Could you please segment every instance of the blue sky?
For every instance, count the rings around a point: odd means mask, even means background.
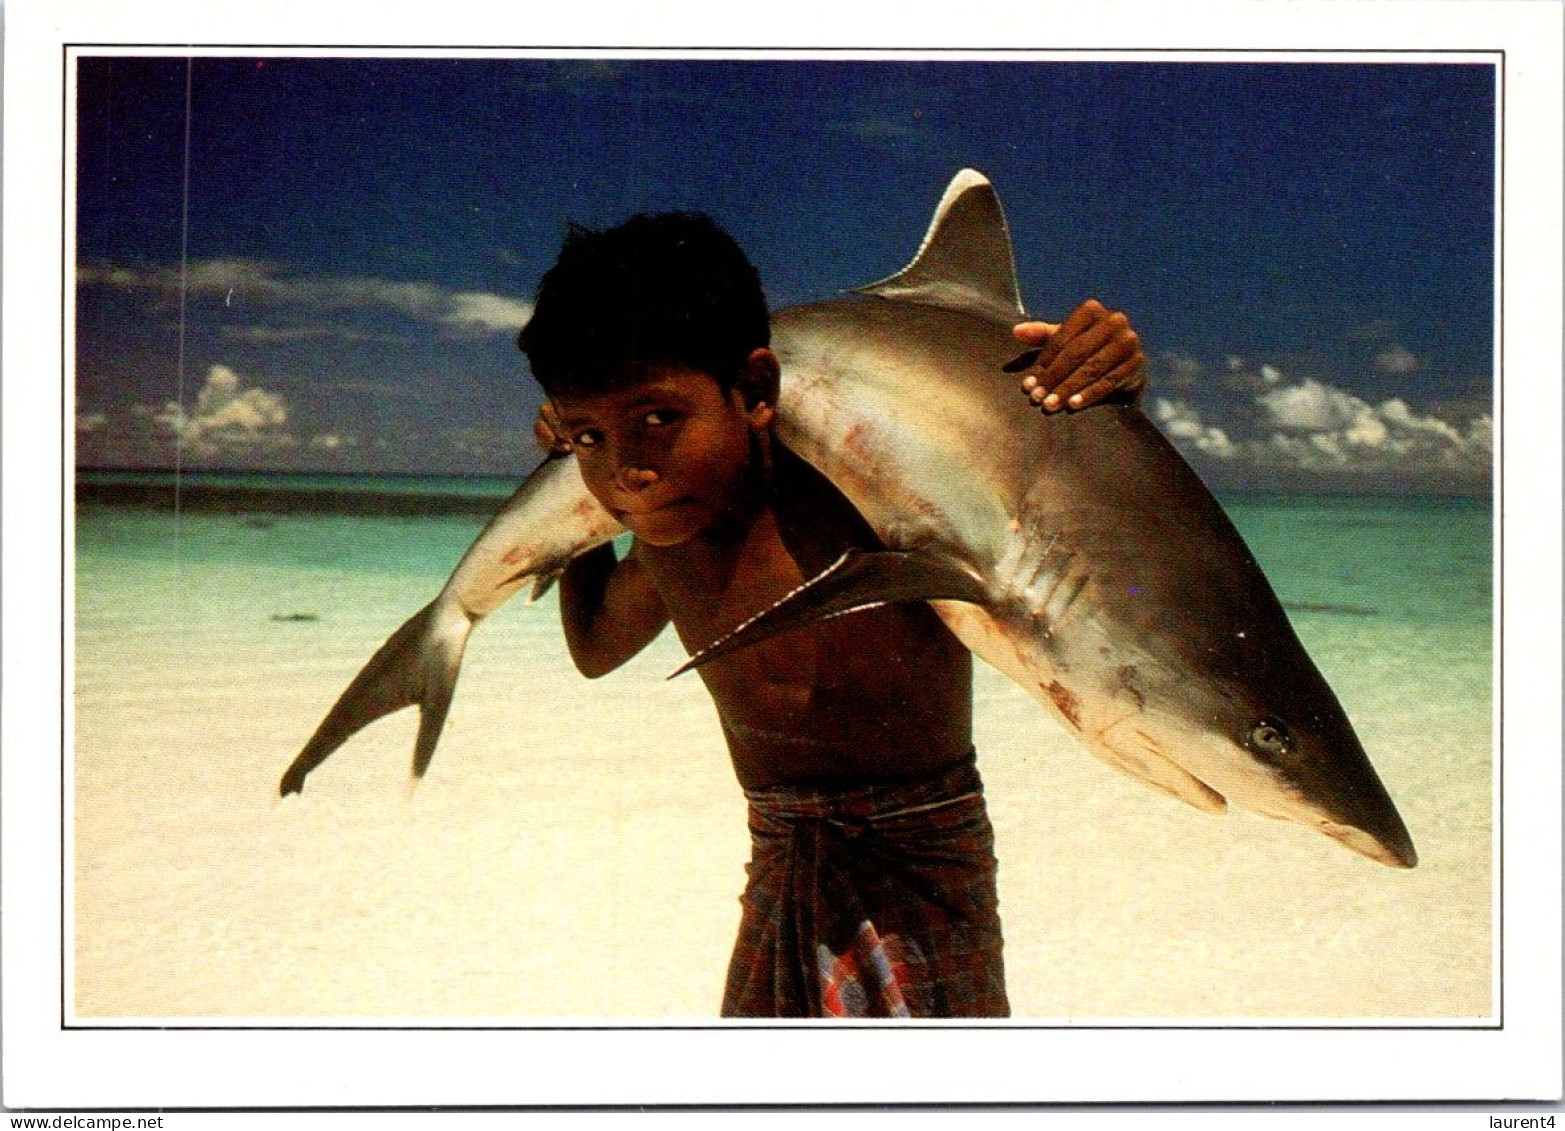
[[[539,276],[551,263],[567,220],[608,225],[639,209],[694,208],[711,212],[750,251],[775,306],[819,297],[884,276],[908,260],[950,175],[972,165],[995,181],[1012,224],[1024,297],[1033,314],[1055,319],[1089,294],[1127,311],[1151,354],[1148,412],[1218,486],[1486,492],[1493,445],[1494,70],[1480,64],[851,61],[301,59],[197,57],[188,77],[184,58],[81,57],[79,64],[77,159],[77,454],[81,466],[173,466],[212,467],[521,474],[535,462],[529,426],[539,398],[513,342]]]

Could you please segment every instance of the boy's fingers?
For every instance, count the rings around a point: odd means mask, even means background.
[[[1124,313],[1110,311],[1095,299],[1087,299],[1057,325],[1033,321],[1014,325],[1012,334],[1020,341],[1039,346],[1020,383],[1023,392],[1046,412],[1087,407],[1117,390],[1139,392],[1146,380],[1139,371],[1145,360],[1137,337]]]
[[[1144,377],[1127,380],[1128,375],[1140,364],[1140,359],[1131,357],[1117,365],[1101,378],[1065,399],[1063,403],[1073,410],[1088,407],[1116,392],[1137,393],[1144,385]]]
[[[1040,359],[1039,368],[1048,384],[1056,384],[1100,346],[1103,341],[1119,329],[1129,330],[1128,320],[1123,314],[1110,312],[1097,300],[1089,299],[1072,311],[1051,338],[1046,357]]]
[[[554,454],[563,454],[572,451],[573,447],[568,438],[564,437],[557,413],[551,403],[546,402],[541,406],[533,425],[536,442],[547,452]]]
[[[1057,328],[1056,337],[1061,345],[1080,334],[1103,319],[1109,312],[1098,300],[1089,298],[1075,308]]]
[[[1039,320],[1030,320],[1016,324],[1013,328],[1013,336],[1021,343],[1034,346],[1045,344],[1051,336],[1059,330],[1061,324],[1050,323]]]
[[[1117,364],[1124,355],[1118,351],[1124,343],[1113,341],[1122,329],[1112,317],[1096,322],[1066,342],[1040,374],[1040,383],[1056,390],[1066,379],[1078,376],[1077,371],[1108,346],[1113,356],[1107,359],[1109,365]],[[1108,366],[1098,364],[1088,376],[1088,382],[1101,375]]]
[[[1097,348],[1078,365],[1066,371],[1065,375],[1052,389],[1063,401],[1092,385],[1125,362],[1135,358],[1140,352],[1138,342],[1132,337],[1110,334]]]

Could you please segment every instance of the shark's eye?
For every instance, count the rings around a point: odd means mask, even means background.
[[[1292,743],[1287,731],[1281,722],[1270,719],[1261,719],[1252,726],[1246,740],[1246,745],[1255,753],[1264,757],[1276,757],[1288,753],[1291,749]]]

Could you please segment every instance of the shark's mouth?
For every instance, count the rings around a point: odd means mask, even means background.
[[[1135,724],[1137,714],[1131,714],[1111,724],[1097,735],[1097,741],[1088,741],[1088,746],[1100,759],[1117,769],[1205,812],[1220,813],[1227,811],[1226,798],[1162,751],[1154,737]]]
[[[1100,759],[1129,775],[1203,811],[1218,813],[1225,811],[1229,797],[1247,811],[1263,817],[1312,827],[1358,854],[1385,865],[1400,868],[1414,868],[1417,858],[1410,845],[1405,854],[1357,826],[1322,815],[1284,782],[1273,780],[1266,785],[1246,780],[1245,774],[1226,783],[1227,797],[1163,751],[1156,738],[1139,722],[1141,715],[1134,712],[1108,725],[1089,746]]]

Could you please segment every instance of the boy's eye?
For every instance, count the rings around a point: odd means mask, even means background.
[[[596,446],[599,442],[601,438],[600,434],[595,431],[589,430],[578,433],[573,439],[573,444],[580,448],[588,448]]]
[[[646,424],[655,427],[667,426],[677,422],[678,414],[669,410],[652,410],[647,413],[644,419]]]

